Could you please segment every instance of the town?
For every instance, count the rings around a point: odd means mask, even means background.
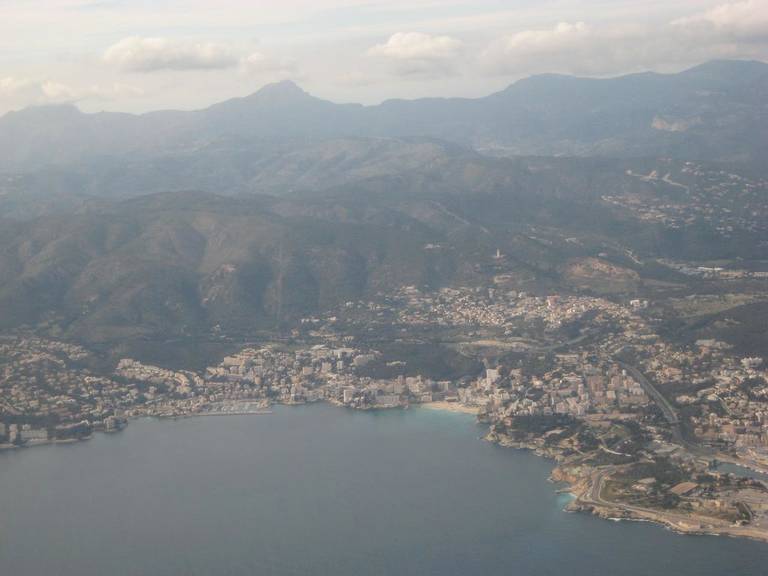
[[[768,465],[768,372],[762,358],[736,356],[726,342],[706,338],[686,346],[667,341],[655,332],[651,305],[644,299],[615,300],[587,295],[537,295],[505,289],[503,276],[490,288],[446,288],[434,293],[407,286],[374,302],[349,302],[323,316],[304,318],[287,339],[244,347],[200,372],[168,369],[123,357],[109,374],[96,370],[93,353],[80,346],[28,336],[4,339],[0,345],[0,440],[5,448],[86,438],[96,431],[115,432],[133,418],[265,413],[271,404],[329,403],[357,410],[410,408],[421,405],[472,413],[489,426],[488,439],[504,445],[529,448],[560,462],[552,477],[567,482],[578,497],[572,507],[606,515],[652,518],[681,531],[744,532],[759,538],[768,506],[768,490],[757,480],[744,481],[712,468],[719,460],[759,469]],[[464,373],[438,377],[412,359],[367,336],[387,327],[405,347],[423,345],[428,334],[443,354],[472,359]]]

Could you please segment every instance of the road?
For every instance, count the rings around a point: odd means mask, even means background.
[[[742,535],[765,540],[767,536],[759,530],[755,531],[747,528],[735,526],[731,523],[717,518],[707,517],[699,517],[695,515],[640,507],[629,504],[605,500],[602,496],[605,481],[623,467],[608,466],[597,470],[592,476],[590,488],[582,501],[596,505],[633,513],[634,517],[662,523],[684,532],[700,532]]]
[[[583,341],[592,335],[592,332],[586,331],[578,336],[567,341],[546,346],[532,347],[527,351],[534,353],[544,353],[553,352],[564,348],[568,348]]]
[[[677,412],[669,402],[655,387],[645,376],[640,370],[633,366],[618,360],[615,361],[636,380],[648,395],[660,409],[664,417],[670,425],[672,430],[674,439],[681,445],[688,446],[687,442],[683,438],[679,418]]]
[[[616,467],[610,467],[600,470],[593,476],[588,497],[594,503],[605,505],[612,505],[612,503],[603,500],[601,496],[604,481],[606,476],[609,476],[616,471]]]
[[[699,516],[698,514],[646,508],[624,503],[609,501],[603,498],[602,494],[606,480],[613,474],[625,467],[619,466],[606,466],[595,471],[591,476],[591,484],[588,492],[579,499],[585,503],[609,508],[615,510],[622,510],[630,513],[636,518],[648,520],[666,525],[681,533],[724,535],[749,538],[768,543],[768,529],[759,523],[756,525],[750,524],[743,526],[724,519],[710,516]]]

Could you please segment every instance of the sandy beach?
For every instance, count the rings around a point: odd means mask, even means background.
[[[438,410],[477,415],[479,410],[475,407],[466,406],[456,402],[435,401],[433,402],[419,404],[421,407],[433,410]]]

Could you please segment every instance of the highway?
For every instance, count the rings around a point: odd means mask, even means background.
[[[677,412],[669,402],[655,387],[645,376],[639,369],[616,359],[616,362],[634,378],[659,408],[671,427],[675,441],[682,445],[687,447],[688,443],[683,438],[679,418]]]

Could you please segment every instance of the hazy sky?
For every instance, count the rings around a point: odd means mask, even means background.
[[[712,58],[749,58],[768,60],[768,0],[719,1],[685,0],[223,0],[0,0],[0,112],[32,104],[72,101],[84,109],[139,111],[162,108],[196,108],[233,96],[247,94],[272,81],[291,78],[316,95],[336,101],[377,102],[387,98],[439,95],[474,96],[488,94],[523,76],[546,71],[601,76],[644,70],[675,71]]]

